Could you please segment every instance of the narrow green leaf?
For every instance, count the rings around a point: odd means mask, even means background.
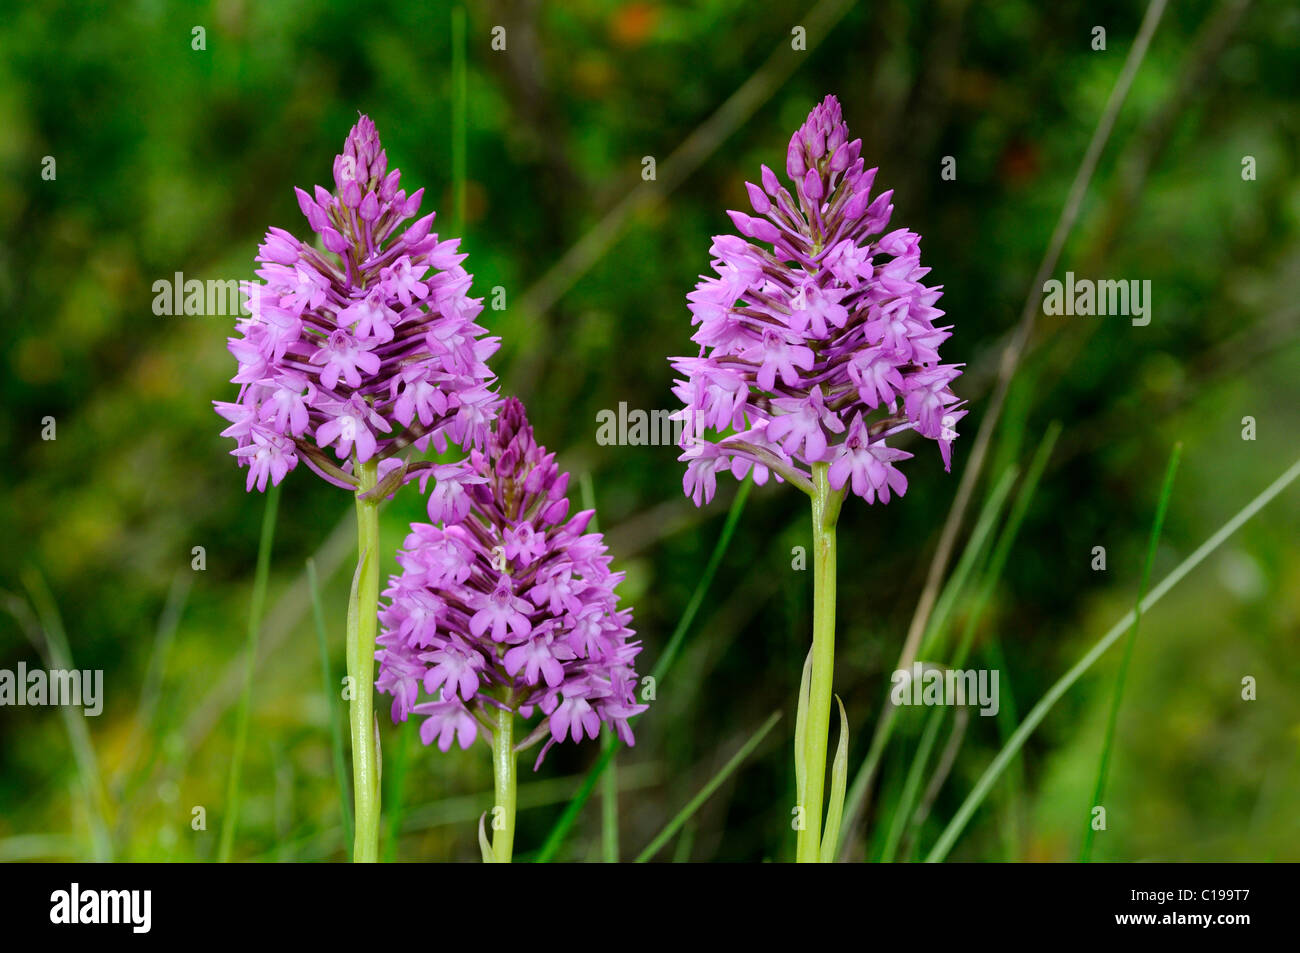
[[[948,613],[947,606],[955,603],[964,590],[970,570],[985,552],[991,530],[1000,514],[1015,477],[1015,467],[1008,467],[985,499],[975,526],[956,567],[946,583],[936,604],[936,609],[918,651],[932,651],[940,640]],[[867,806],[870,789],[896,722],[898,709],[886,698],[865,758],[855,775],[846,799],[846,822],[841,828],[843,836],[848,836]],[[943,624],[932,620],[940,619]]]
[[[846,712],[841,699],[837,694],[835,698],[840,711],[840,734],[831,772],[831,787],[828,801],[827,816],[820,848],[821,863],[830,863],[834,861],[837,848],[847,784],[849,728]]]
[[[218,861],[224,863],[230,860],[239,813],[239,791],[243,758],[247,744],[252,698],[252,687],[270,564],[270,558],[277,517],[280,486],[274,485],[267,490],[248,623],[245,651],[245,678],[237,715],[236,735],[229,769],[225,809],[218,851]]]
[[[781,712],[777,711],[773,713],[711,780],[707,783],[695,797],[673,817],[665,827],[636,858],[635,863],[642,863],[652,858],[676,833],[680,829],[763,740],[781,717]]]
[[[478,827],[478,838],[483,863],[494,863],[495,859],[493,853],[491,844],[486,832],[485,824],[486,812],[484,812],[480,815]]]
[[[1036,451],[996,541],[969,608],[958,644],[947,667],[958,670],[966,664],[977,631],[998,584],[1024,519],[1061,430],[1060,423],[1054,422],[1047,430]],[[912,764],[898,804],[894,811],[882,861],[891,862],[901,839],[911,823],[915,813],[917,799],[922,789],[920,783],[946,713],[940,707],[929,712],[924,734],[914,753]]]
[[[60,710],[73,752],[85,800],[91,838],[91,855],[96,862],[109,862],[114,858],[110,832],[109,809],[104,782],[88,727],[84,708],[64,705]],[[37,626],[44,637],[42,647],[38,632],[33,630],[31,617],[21,599],[13,597],[10,611],[21,624],[25,613],[29,637],[46,658],[49,668],[68,670],[73,668],[73,657],[57,604],[43,577],[35,567],[28,567],[21,575],[38,620]]]
[[[993,592],[1062,428],[1055,420],[1047,429],[1036,450],[1020,489],[1013,502],[1002,530],[995,543],[972,607],[968,613],[961,644],[956,651],[951,667],[958,667],[963,663],[978,624]],[[850,822],[865,804],[869,786],[890,733],[895,709],[891,705],[882,717],[866,761],[856,777],[848,798]],[[981,524],[988,515],[990,530],[1001,513],[1006,494],[999,483],[992,493],[979,518]],[[977,544],[982,553],[989,532],[980,533],[978,527],[967,548]],[[923,745],[915,754],[922,761],[928,758],[929,747]],[[1012,478],[1017,470],[1010,466],[1004,474],[1003,481]],[[927,726],[927,734],[936,735],[939,725]],[[920,790],[917,786],[910,789],[913,797]],[[904,810],[910,816],[912,808],[909,803]],[[921,770],[914,759],[913,771]],[[960,584],[964,595],[965,575]]]
[[[689,863],[692,849],[694,845],[696,826],[693,822],[688,822],[683,829],[674,849],[672,863]]]
[[[1002,515],[1011,490],[1019,474],[1019,466],[1012,464],[1006,468],[992,490],[978,517],[970,538],[951,575],[942,589],[917,652],[917,657],[924,659],[934,657],[941,651],[948,632],[949,618],[967,591],[967,586],[974,568],[983,557],[993,539],[993,533]]]
[[[880,859],[884,863],[893,863],[900,841],[912,818],[920,791],[925,768],[937,738],[945,713],[944,707],[936,707],[927,714],[925,727],[921,738],[915,749],[913,759],[898,799],[891,813],[890,824]]]
[[[1114,686],[1094,792],[1089,808],[1089,822],[1085,826],[1085,837],[1079,861],[1086,864],[1090,860],[1096,830],[1091,823],[1091,810],[1102,802],[1117,725],[1118,715],[1128,671],[1130,666],[1141,618],[1141,602],[1148,584],[1182,450],[1182,443],[1176,443],[1171,454],[1157,506],[1135,606],[1133,626],[1129,634]]]
[[[944,859],[993,785],[1056,703],[1073,685],[1132,625],[1138,615],[1136,609],[1128,612],[1069,670],[1055,683],[1033,708],[976,783],[926,858],[926,862],[939,862]],[[1140,612],[1148,612],[1176,585],[1220,546],[1228,538],[1300,476],[1300,459],[1219,529],[1158,584],[1139,604]]]

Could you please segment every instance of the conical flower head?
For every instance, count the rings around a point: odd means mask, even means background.
[[[258,250],[260,280],[245,286],[250,316],[240,320],[229,347],[240,365],[233,381],[241,386],[235,402],[214,402],[218,412],[232,424],[222,434],[236,439],[235,457],[249,467],[248,488],[276,483],[301,459],[329,482],[352,488],[353,461],[381,460],[380,469],[393,483],[406,473],[394,455],[404,447],[480,446],[499,402],[486,361],[500,343],[475,322],[483,300],[469,297],[472,276],[465,270],[458,239],[443,239],[432,231],[434,212],[411,221],[419,212],[423,188],[409,195],[400,186],[400,171],[390,169],[373,122],[362,115],[333,163],[334,191],[296,189],[300,209],[325,251],[273,227]]]
[[[937,442],[946,468],[957,422],[966,412],[948,385],[961,373],[960,366],[941,364],[938,349],[951,330],[935,323],[944,313],[935,307],[942,290],[922,283],[929,270],[920,264],[919,235],[902,228],[885,232],[893,210],[890,191],[871,198],[876,169],[864,170],[860,140],[851,140],[837,99],[828,95],[791,138],[785,162],[790,189],[765,165],[758,185],[746,183],[753,214],[728,212],[740,235],[715,235],[711,250],[714,275],[703,277],[688,297],[699,355],[672,359],[674,369],[685,376],[673,389],[686,406],[674,416],[684,422],[681,460],[688,462],[683,486],[698,506],[714,496],[717,474],[728,469],[739,479],[752,471],[760,484],[769,477],[806,482],[813,464],[828,464],[832,488],[848,487],[869,502],[905,492],[907,483],[895,463],[912,455],[888,445],[887,439],[908,429]]]
[[[552,743],[596,736],[603,721],[629,744],[634,743],[628,720],[646,708],[635,701],[637,679],[633,664],[641,645],[631,639],[631,611],[619,608],[615,588],[624,575],[611,572],[602,535],[588,530],[593,510],[569,516],[568,475],[559,472],[553,455],[537,444],[520,401],[506,399],[483,452],[472,451],[466,462],[435,468],[436,485],[427,503],[432,524],[414,524],[397,559],[403,571],[391,577],[380,617],[378,690],[393,695],[393,720],[404,721],[412,712],[426,717],[420,729],[423,741],[447,751],[454,740],[467,749],[482,730],[491,731],[492,711],[506,707],[527,720],[539,710],[544,717],[533,737]]]

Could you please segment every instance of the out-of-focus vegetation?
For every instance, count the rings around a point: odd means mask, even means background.
[[[86,797],[65,721],[55,709],[0,708],[0,859],[91,857],[99,817],[115,858],[196,860],[215,857],[263,497],[246,494],[210,400],[230,398],[229,316],[156,317],[151,285],[161,278],[251,278],[256,245],[268,225],[304,231],[291,187],[328,182],[331,160],[360,109],[375,119],[392,162],[451,220],[451,8],[441,2],[126,2],[10,4],[0,36],[0,386],[1,584],[19,617],[0,617],[0,668],[41,664],[29,637],[57,625],[39,593],[48,586],[77,668],[105,670],[105,712],[88,721],[98,792]],[[503,286],[510,307],[484,318],[505,343],[494,367],[567,469],[588,474],[651,667],[684,609],[717,537],[734,483],[701,512],[682,497],[673,447],[599,447],[594,436],[601,408],[672,408],[667,357],[690,349],[685,296],[762,162],[781,168],[789,134],[824,93],[836,92],[882,187],[895,188],[896,221],[917,231],[955,331],[944,356],[968,363],[966,435],[975,435],[998,364],[1085,148],[1135,34],[1144,4],[992,2],[777,3],[767,0],[680,3],[567,1],[470,4],[465,248],[479,295]],[[1151,280],[1154,317],[1145,328],[1121,318],[1040,318],[975,502],[1010,461],[1025,465],[1052,420],[1064,428],[975,640],[977,665],[1002,652],[1004,701],[1021,713],[1133,604],[1163,467],[1175,440],[1186,446],[1154,572],[1156,581],[1293,461],[1300,443],[1300,73],[1300,10],[1286,4],[1194,1],[1167,9],[1107,147],[1056,274]],[[1293,487],[1144,618],[1124,696],[1096,859],[1300,859],[1300,551],[1300,492]],[[789,715],[661,855],[702,860],[789,859],[793,706],[809,637],[811,574],[791,569],[793,547],[809,544],[805,500],[791,489],[757,489],[679,661],[618,767],[623,855],[632,857],[775,709]],[[316,555],[336,671],[354,546],[348,497],[299,467],[284,484],[254,701],[236,857],[314,860],[346,857],[304,563]],[[907,497],[884,508],[850,500],[841,519],[838,689],[850,714],[853,768],[861,763],[971,441],[958,442],[951,476],[930,451],[909,462]],[[1111,652],[1056,708],[953,851],[961,859],[1071,859],[1079,854],[1119,652]],[[491,803],[487,749],[441,755],[383,721],[386,786],[407,756],[401,860],[475,859],[477,816]],[[520,790],[519,851],[536,850],[598,749],[590,746],[554,752]],[[923,854],[1002,742],[997,719],[975,717],[905,856]],[[910,763],[925,712],[905,711],[883,762],[865,833],[874,853]],[[600,802],[592,799],[560,856],[599,858]],[[384,548],[390,555],[423,505],[412,489],[383,511]],[[717,110],[748,82],[752,116]],[[811,50],[791,53],[791,28],[808,23]],[[644,156],[656,157],[658,182],[642,186]],[[507,51],[490,49],[493,26],[506,26]],[[1240,698],[1245,675],[1258,679],[1258,700]],[[1091,570],[1093,546],[1107,548],[1107,570]],[[956,181],[940,179],[942,157],[956,158]],[[206,807],[207,831],[192,830],[193,807]],[[194,546],[206,549],[206,570],[191,570]],[[640,187],[631,215],[616,211]]]

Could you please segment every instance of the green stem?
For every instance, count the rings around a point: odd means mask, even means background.
[[[619,787],[617,761],[612,761],[602,776],[602,858],[605,863],[620,863],[619,822]],[[602,734],[602,747],[607,750],[613,750],[617,740],[613,733],[607,731]]]
[[[823,798],[832,696],[834,656],[836,584],[836,552],[835,527],[843,497],[843,492],[830,489],[827,463],[813,465],[812,517],[814,560],[814,589],[812,667],[806,716],[805,763],[806,776],[803,809],[803,829],[798,831],[796,857],[799,863],[815,863],[819,861]]]
[[[492,850],[495,863],[507,863],[511,861],[514,835],[516,806],[516,754],[514,750],[514,712],[506,708],[500,708],[496,716],[496,729],[492,741],[495,789],[495,802],[493,812],[493,829]]]
[[[360,495],[377,485],[377,461],[354,464],[359,482],[356,503],[357,514],[359,562],[348,613],[347,640],[347,660],[351,689],[349,712],[353,761],[355,821],[354,862],[377,862],[380,818],[379,762],[372,705],[374,658],[378,604],[379,500],[364,500]]]

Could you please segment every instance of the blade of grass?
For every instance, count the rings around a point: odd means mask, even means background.
[[[696,827],[694,821],[688,821],[683,829],[675,847],[673,856],[672,863],[689,863],[695,839]]]
[[[752,487],[751,480],[744,480],[738,489],[727,515],[720,537],[694,593],[651,674],[657,683],[661,681],[675,661],[686,635],[707,595],[713,579],[728,548]]]
[[[645,863],[656,854],[696,812],[718,788],[760,744],[781,717],[781,712],[776,711],[764,723],[685,807],[680,810],[636,858],[635,863]]]
[[[1182,443],[1176,443],[1171,454],[1158,502],[1135,606],[1133,625],[1126,642],[1113,691],[1091,808],[1097,806],[1102,802],[1127,673],[1130,667],[1141,619],[1141,604],[1147,588],[1172,490],[1172,486],[1182,452]],[[1090,812],[1079,862],[1086,863],[1090,862],[1095,833]]]
[[[927,578],[906,637],[904,655],[909,666],[926,628],[926,622],[977,483],[1012,384],[1030,339],[1041,304],[1045,282],[1054,271],[1080,213],[1093,175],[1163,14],[1167,0],[1150,0],[1136,35],[1113,86],[1074,178],[1013,334],[1002,355],[995,389],[986,406],[956,493],[928,571]]]
[[[132,819],[131,807],[148,773],[159,756],[159,745],[144,745],[145,738],[153,736],[167,660],[191,590],[194,572],[187,569],[176,572],[157,625],[154,642],[140,693],[137,711],[123,756],[110,783],[116,802],[121,805],[113,838],[116,843],[129,843]]]
[[[713,578],[728,548],[752,486],[750,479],[741,483],[733,500],[717,544],[694,592],[668,643],[651,673],[655,683],[659,683],[675,661],[687,632],[707,594]],[[594,763],[582,785],[553,826],[536,858],[536,862],[547,862],[553,858],[573,825],[600,777],[622,745],[622,741],[615,741]]]
[[[1023,762],[1017,759],[1007,777],[1007,783],[1000,787],[1005,793],[1005,819],[1000,828],[1003,837],[1004,861],[1011,862],[1019,860],[1023,855],[1023,808],[1025,784]],[[1001,672],[999,687],[999,709],[996,718],[1000,744],[1006,744],[1019,721],[1018,706],[1008,673],[1006,660],[999,641],[996,637],[991,637],[986,647],[988,669]]]
[[[917,808],[913,814],[908,835],[899,852],[911,862],[915,861],[920,830],[932,807],[955,762],[966,732],[970,719],[969,708],[961,707],[954,710],[953,726],[946,745],[940,754],[935,770]]]
[[[1055,704],[1073,685],[1133,624],[1137,613],[1136,609],[1130,611],[1114,626],[1069,670],[1055,683],[1029,713],[1008,742],[997,754],[960,807],[926,858],[927,862],[939,862],[943,860],[998,778]],[[1245,506],[1161,581],[1139,604],[1140,611],[1148,612],[1176,585],[1220,546],[1227,539],[1300,476],[1300,460],[1296,460],[1289,469]]]
[[[61,704],[60,711],[73,751],[84,796],[91,837],[92,857],[98,862],[110,862],[114,856],[110,834],[109,811],[104,782],[86,720],[84,707]],[[72,671],[73,663],[70,647],[57,605],[42,575],[32,566],[22,572],[22,577],[44,636],[44,652],[50,669]],[[29,637],[34,634],[28,626]]]
[[[854,839],[852,835],[864,815],[871,786],[892,733],[898,712],[887,698],[876,725],[868,752],[851,785],[846,800],[846,814],[841,830],[841,861],[847,861],[848,844]],[[946,584],[940,600],[946,603],[954,602],[966,583],[970,568],[981,557],[1015,479],[1015,469],[1009,467],[989,493],[958,565]],[[894,670],[906,669],[911,663],[904,665],[905,647]],[[946,608],[942,613],[945,626],[948,613]],[[930,633],[937,633],[937,629],[931,628]]]
[[[1055,421],[1048,429],[1039,444],[998,538],[965,621],[960,642],[954,653],[949,668],[960,669],[968,658],[978,626],[997,586],[1022,523],[1062,428]],[[922,742],[918,746],[902,795],[902,803],[894,812],[884,858],[887,862],[893,859],[894,852],[914,813],[916,797],[920,791],[920,781],[945,713],[941,707],[930,712]]]
[[[937,657],[942,652],[949,630],[952,613],[965,595],[974,570],[987,553],[989,544],[995,539],[994,532],[1019,473],[1019,467],[1013,463],[1005,468],[981,512],[971,536],[949,580],[944,586],[917,655],[921,659]]]
[[[925,767],[928,761],[946,713],[944,707],[936,707],[928,712],[925,727],[920,741],[917,746],[896,805],[891,813],[890,823],[880,859],[884,863],[893,863],[896,851],[905,831],[909,826],[920,790]]]
[[[135,785],[129,783],[143,746],[141,741],[153,724],[161,691],[161,686],[166,660],[180,623],[192,584],[193,571],[182,570],[175,575],[155,631],[155,639],[142,685],[136,715],[123,759],[115,772],[114,787],[119,791],[130,792]]]
[[[269,572],[270,557],[278,509],[280,487],[274,485],[267,490],[249,616],[245,651],[246,663],[244,683],[238,710],[235,740],[228,776],[226,802],[217,860],[224,863],[230,860],[238,818],[240,775],[247,742],[256,658]]]
[[[344,747],[340,695],[330,662],[323,608],[314,558],[306,560],[306,572],[321,662],[323,683],[330,729],[333,767],[339,792],[339,799],[346,838],[346,854],[351,861],[353,842],[353,816]]]

